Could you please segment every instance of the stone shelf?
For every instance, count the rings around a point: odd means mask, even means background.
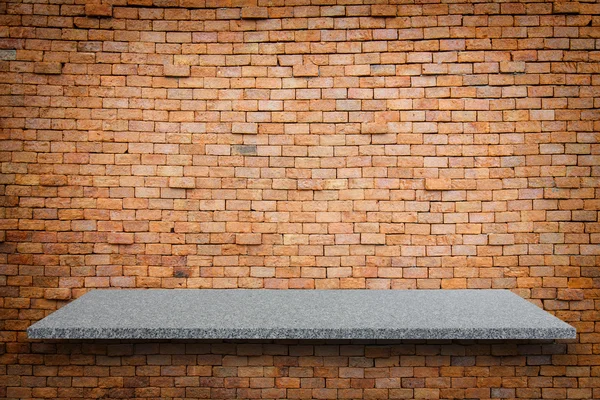
[[[94,290],[67,305],[28,328],[29,338],[36,339],[570,339],[576,336],[576,329],[508,290],[279,290],[161,289],[135,290]]]

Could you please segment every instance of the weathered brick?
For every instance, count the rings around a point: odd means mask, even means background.
[[[112,17],[113,14],[112,5],[108,4],[85,4],[85,15],[89,17]]]
[[[515,243],[514,235],[512,234],[492,234],[488,235],[488,244],[493,245],[511,245]]]
[[[381,4],[379,5],[371,5],[371,16],[376,17],[396,17],[398,12],[398,7],[395,5],[385,5]]]
[[[224,0],[125,0],[118,2],[47,2],[37,1],[5,3],[0,26],[0,120],[2,124],[0,202],[0,301],[2,308],[0,398],[520,398],[600,398],[596,382],[599,375],[597,289],[600,232],[598,190],[598,26],[599,5],[595,1],[437,2],[362,2]],[[126,288],[253,289],[509,289],[578,328],[578,339],[562,343],[348,343],[84,343],[74,344],[27,342],[26,327],[92,288]]]
[[[239,233],[235,235],[235,241],[237,244],[250,245],[258,245],[262,244],[262,235],[259,233]]]
[[[7,61],[16,60],[16,55],[17,53],[15,49],[0,49],[0,60]]]
[[[293,68],[293,75],[297,77],[314,77],[319,75],[319,68],[317,65],[311,64],[306,64],[302,65],[294,65]]]
[[[232,145],[231,152],[231,154],[236,155],[257,155],[257,146],[255,145]]]
[[[63,175],[42,175],[39,180],[39,184],[42,186],[66,186],[67,184],[67,177]]]
[[[242,19],[264,19],[269,18],[268,9],[267,7],[261,7],[252,6],[248,7],[242,7],[242,13],[241,15]]]
[[[425,189],[428,190],[453,190],[453,183],[452,179],[446,178],[436,178],[438,179],[431,178],[427,178],[429,179],[425,179]]]
[[[194,178],[190,177],[170,177],[169,180],[169,187],[176,188],[194,188],[196,187],[195,180]]]
[[[244,123],[236,122],[232,124],[232,133],[239,134],[257,134],[258,132],[258,124],[256,123]]]
[[[166,64],[168,65],[164,65],[164,76],[171,77],[186,77],[190,76],[190,66],[186,65],[172,65]]]
[[[298,190],[323,190],[324,186],[324,184],[323,180],[317,179],[302,179],[298,180]]]
[[[57,74],[61,74],[63,66],[61,62],[36,62],[34,68],[34,72],[37,74],[48,74],[52,75]]]
[[[578,2],[561,1],[553,2],[553,13],[558,14],[579,14],[580,10],[580,3]]]
[[[134,242],[134,234],[132,233],[122,233],[116,232],[118,233],[109,233],[107,237],[107,242],[113,244],[133,244]]]

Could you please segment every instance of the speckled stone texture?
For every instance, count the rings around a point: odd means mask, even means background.
[[[98,290],[90,292],[28,328],[28,337],[39,339],[558,339],[575,338],[576,329],[507,290],[239,290]]]

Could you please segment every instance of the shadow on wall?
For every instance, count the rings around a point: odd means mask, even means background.
[[[487,398],[546,397],[554,391],[565,392],[565,388],[551,389],[553,380],[560,380],[565,385],[577,378],[565,376],[565,367],[553,366],[553,359],[567,357],[567,343],[550,341],[434,341],[416,340],[394,341],[329,340],[233,341],[121,341],[108,343],[101,341],[48,341],[31,343],[32,356],[39,362],[33,367],[36,374],[49,378],[45,390],[54,391],[60,396],[95,398],[171,397],[202,398],[412,398]],[[561,366],[569,363],[560,360]]]

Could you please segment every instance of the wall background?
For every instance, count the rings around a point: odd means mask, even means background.
[[[296,0],[250,1],[179,0],[117,0],[101,4],[38,0],[25,3],[4,1],[0,5],[0,218],[0,396],[12,399],[47,398],[482,398],[600,399],[599,253],[600,2],[537,2],[401,1],[372,6],[361,1]],[[578,340],[558,342],[229,342],[142,342],[28,341],[25,328],[91,288],[146,288],[411,289],[508,288],[577,327]]]

